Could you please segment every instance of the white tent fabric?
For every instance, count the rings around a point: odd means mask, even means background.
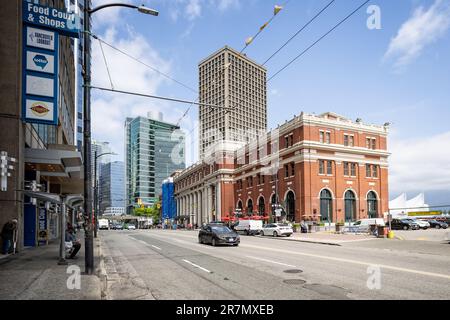
[[[408,212],[425,211],[429,211],[429,205],[425,203],[425,197],[423,192],[408,201],[406,193],[403,193],[396,198],[390,201],[389,202],[389,208],[391,213],[393,217],[400,216],[406,216]]]

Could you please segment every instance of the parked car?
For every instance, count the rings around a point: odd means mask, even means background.
[[[260,220],[240,220],[237,225],[234,226],[234,230],[237,232],[244,232],[248,235],[252,235],[259,234],[263,226],[263,222]]]
[[[435,220],[427,220],[430,225],[431,228],[435,228],[438,229],[443,228],[441,229],[446,229],[448,228],[448,224],[444,222]]]
[[[267,224],[262,227],[260,234],[263,236],[267,235],[271,235],[275,237],[282,236],[284,235],[288,237],[293,233],[293,229],[289,224],[285,223],[270,223],[272,224]]]
[[[420,228],[420,229],[424,229],[425,230],[429,228],[430,228],[430,226],[429,222],[428,222],[424,220],[414,219],[414,222],[418,224]]]
[[[136,230],[136,226],[133,224],[129,224],[127,227],[128,230]]]
[[[352,224],[352,228],[350,229],[358,229],[355,231],[364,232],[368,232],[371,225],[381,226],[385,226],[385,222],[384,219],[380,218],[369,218],[367,219],[362,219],[358,220],[353,223]]]
[[[417,230],[420,228],[418,224],[416,223],[411,219],[393,219],[391,222],[391,229],[394,230]]]
[[[200,230],[198,235],[198,239],[199,243],[204,244],[211,243],[213,247],[220,244],[238,246],[240,242],[240,236],[234,231],[224,225],[214,224],[208,224],[203,226]]]

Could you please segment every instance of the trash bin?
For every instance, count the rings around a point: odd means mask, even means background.
[[[387,228],[385,226],[379,225],[377,226],[378,232],[378,238],[382,238],[386,237],[387,233]]]
[[[313,229],[314,225],[310,224],[308,224],[308,233],[312,233],[313,231]]]

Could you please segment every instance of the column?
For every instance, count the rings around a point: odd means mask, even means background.
[[[198,221],[198,225],[201,226],[203,222],[202,216],[202,192],[200,189],[198,192],[198,214],[199,212]]]
[[[216,190],[216,198],[215,196],[216,202],[216,219],[220,221],[222,217],[222,208],[221,186],[221,182],[217,182],[215,190]]]
[[[195,192],[194,195],[194,223],[195,225],[198,221],[198,192]]]

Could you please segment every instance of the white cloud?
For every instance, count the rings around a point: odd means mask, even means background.
[[[217,5],[218,9],[221,11],[225,11],[231,8],[238,8],[240,5],[240,1],[238,0],[212,0],[210,1],[214,4],[212,5]]]
[[[159,5],[167,5],[167,10],[165,10],[168,14],[172,21],[178,21],[181,17],[190,21],[193,21],[201,17],[204,10],[208,9],[215,10],[221,12],[225,12],[232,9],[236,9],[240,8],[241,2],[240,0],[180,0],[164,1],[160,0]]]
[[[201,16],[202,7],[200,3],[200,0],[189,0],[186,6],[186,13],[188,20],[192,20],[191,21]]]
[[[124,146],[124,122],[126,117],[146,116],[148,111],[162,111],[164,115],[164,120],[175,123],[181,116],[185,109],[182,105],[175,105],[157,100],[100,91],[93,89],[92,112],[92,125],[94,139],[110,142],[113,150],[123,156]],[[155,94],[167,80],[152,70],[112,49],[107,46],[103,46],[115,89],[150,94]],[[170,62],[162,58],[145,38],[132,30],[121,34],[123,38],[119,38],[115,29],[111,26],[101,38],[149,65],[156,66],[162,72],[170,74],[171,66]],[[92,60],[92,67],[93,85],[110,88],[110,84],[102,53],[99,46],[98,41],[93,41]]]
[[[417,8],[412,15],[400,28],[397,34],[391,41],[388,49],[384,56],[384,60],[392,58],[396,59],[395,68],[398,70],[406,66],[419,57],[425,48],[443,37],[450,27],[450,2],[447,0],[437,0],[426,10],[422,6]]]
[[[93,24],[94,28],[97,27],[104,25],[113,24],[117,22],[119,18],[119,16],[120,12],[125,8],[117,7],[109,7],[111,8],[106,8],[98,11],[96,12],[92,15],[93,19]],[[92,0],[92,3],[91,8],[93,8],[112,2],[109,0]]]
[[[450,131],[425,138],[402,140],[391,137],[389,150],[392,154],[390,161],[390,170],[389,183],[391,192],[404,192],[421,190],[422,191],[450,190]]]

